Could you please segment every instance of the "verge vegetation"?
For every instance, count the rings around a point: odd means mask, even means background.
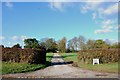
[[[9,62],[2,62],[2,74],[16,73],[21,73],[26,72],[33,71],[43,68],[45,68],[45,65],[41,64],[33,64],[23,63]]]
[[[73,66],[85,69],[97,71],[102,72],[116,73],[118,73],[118,62],[108,63],[102,63],[94,65],[91,63],[88,64],[87,62],[86,64],[83,62],[79,62],[78,57],[77,59],[77,55],[80,55],[77,53],[59,53],[64,59],[66,61],[73,61],[73,65],[72,63]],[[91,61],[90,60],[90,62],[91,62]]]
[[[15,73],[20,73],[34,71],[40,69],[46,68],[46,67],[50,65],[51,61],[51,60],[53,53],[47,53],[46,56],[46,64],[36,64],[24,63],[10,62],[2,62],[2,72],[0,72],[0,73],[4,74]]]

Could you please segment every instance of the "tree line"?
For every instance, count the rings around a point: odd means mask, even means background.
[[[118,42],[112,44],[108,41],[107,40],[105,41],[101,39],[95,40],[88,39],[88,41],[85,37],[81,35],[77,37],[75,37],[67,41],[66,37],[64,37],[61,39],[57,41],[54,40],[56,39],[50,38],[44,38],[40,40],[38,40],[35,38],[29,38],[24,40],[24,44],[25,44],[24,48],[30,48],[35,49],[33,48],[40,49],[44,49],[48,52],[76,52],[80,50],[86,50],[101,49],[107,49],[116,48],[120,48],[120,43],[116,43]],[[20,44],[16,44],[11,48],[21,48]],[[4,47],[3,44],[2,47]]]

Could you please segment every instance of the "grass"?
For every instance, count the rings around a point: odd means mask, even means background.
[[[77,58],[77,54],[73,53],[59,53],[59,55],[61,55],[64,59],[64,60],[68,61],[72,61],[77,62],[78,66],[78,67],[91,70],[103,72],[117,73],[118,73],[118,63],[117,62],[115,63],[101,64],[97,65],[99,64],[94,65],[92,64],[84,64],[79,62],[79,64]]]
[[[46,66],[50,66],[51,64],[51,60],[53,56],[53,53],[47,53],[46,56]]]
[[[72,61],[77,62],[78,61],[77,58],[77,53],[59,53],[59,55],[61,55],[65,61]]]
[[[88,70],[93,70],[101,72],[105,72],[114,73],[118,73],[118,63],[114,63],[102,64],[95,64],[97,65],[89,64],[84,64],[80,63],[82,64],[79,63],[79,67],[81,68],[90,69]]]
[[[12,63],[8,62],[2,62],[2,74],[15,73],[19,73],[26,72],[33,71],[43,68],[45,68],[45,65],[41,64],[34,64],[20,63],[16,63],[10,62]]]
[[[51,59],[53,55],[53,53],[47,53],[46,58],[46,64],[35,64],[21,63],[16,63],[10,62],[12,63],[8,62],[2,62],[2,73],[0,70],[0,73],[4,74],[15,73],[20,73],[34,71],[40,69],[42,69],[50,65]]]
[[[53,58],[53,53],[47,53],[46,57],[46,61],[52,62],[51,61],[52,56]]]

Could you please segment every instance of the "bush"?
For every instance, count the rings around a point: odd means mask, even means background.
[[[78,61],[84,63],[88,64],[91,63],[92,63],[93,58],[98,58],[100,61],[100,63],[109,63],[118,62],[118,49],[108,49],[104,50],[100,49],[102,50],[83,50],[79,52],[78,57]]]
[[[2,61],[11,62],[19,62],[23,63],[21,62],[30,63],[40,64],[40,63],[44,64],[46,61],[46,51],[42,49],[25,49],[11,48],[2,48]]]

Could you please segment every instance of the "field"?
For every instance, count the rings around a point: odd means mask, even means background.
[[[50,65],[50,62],[53,54],[51,53],[50,53],[46,55],[46,60],[47,60],[46,64],[42,65],[44,64],[35,64],[21,63],[14,63],[12,62],[13,63],[7,62],[2,62],[2,74],[16,73],[28,72],[33,71],[44,68]]]
[[[77,53],[59,53],[59,55],[61,55],[64,60],[67,61],[72,61],[77,62],[78,61],[77,58]]]
[[[92,64],[88,64],[78,63],[77,56],[77,54],[75,53],[59,53],[64,59],[64,60],[68,61],[72,61],[77,62],[78,67],[86,69],[98,71],[103,72],[117,73],[118,73],[118,63],[110,63],[106,64],[108,63],[104,64],[101,64],[97,65],[99,64],[94,65]]]

